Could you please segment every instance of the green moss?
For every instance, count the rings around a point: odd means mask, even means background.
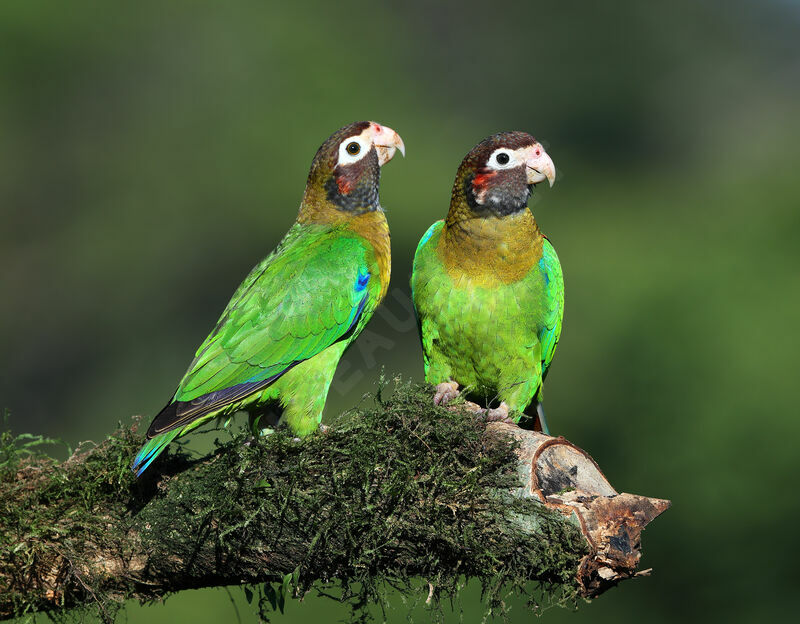
[[[132,596],[141,600],[160,596],[191,581],[197,586],[218,584],[220,578],[234,578],[255,588],[246,590],[265,616],[287,596],[299,596],[312,589],[335,594],[352,604],[354,617],[362,617],[371,605],[382,604],[389,589],[420,597],[419,578],[433,585],[435,600],[454,599],[467,580],[475,579],[482,588],[488,615],[502,612],[504,596],[527,592],[535,609],[544,598],[549,603],[572,604],[576,601],[575,572],[586,546],[576,528],[535,501],[515,498],[506,493],[519,486],[513,441],[484,435],[484,426],[472,416],[432,406],[428,388],[400,383],[389,396],[379,390],[373,405],[345,412],[328,431],[300,441],[281,431],[253,442],[244,432],[221,444],[211,458],[193,463],[178,449],[154,464],[145,479],[136,483],[127,468],[142,439],[123,427],[102,444],[58,465],[45,458],[20,457],[7,435],[0,450],[15,469],[0,463],[0,574],[12,567],[20,574],[41,556],[34,535],[65,546],[77,558],[86,539],[104,535],[102,547],[133,548],[124,537],[132,532],[137,536],[136,550],[148,554],[148,574],[155,579],[170,579],[153,591],[135,583],[106,585],[96,578],[83,590],[76,582],[65,590],[86,593],[113,618],[110,606]],[[30,586],[13,597],[18,615],[42,607],[38,588]]]
[[[96,548],[102,548],[107,540],[118,538],[116,519],[126,514],[126,507],[131,500],[132,477],[129,468],[129,458],[142,440],[129,428],[121,427],[100,446],[86,445],[79,448],[63,463],[46,456],[44,449],[60,441],[25,434],[14,436],[7,430],[0,435],[0,579],[14,578],[15,582],[10,588],[0,588],[3,602],[11,602],[16,616],[34,612],[55,592],[62,602],[68,592],[89,593],[100,592],[98,604],[108,605],[115,601],[102,600],[102,587],[81,586],[80,564],[88,540],[94,541]]]

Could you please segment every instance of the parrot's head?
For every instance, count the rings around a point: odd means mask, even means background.
[[[325,200],[338,210],[357,215],[366,212],[380,209],[379,196],[380,168],[392,159],[397,150],[405,156],[405,148],[401,137],[392,129],[376,122],[364,121],[350,124],[338,130],[323,143],[314,157],[309,174],[304,202]]]
[[[483,140],[470,151],[460,165],[453,190],[451,208],[465,208],[474,216],[506,216],[520,212],[526,208],[533,186],[547,179],[552,187],[556,174],[553,162],[540,143],[527,133],[516,131],[495,134]]]

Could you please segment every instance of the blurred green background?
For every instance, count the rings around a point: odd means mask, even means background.
[[[295,217],[312,155],[329,133],[355,119],[375,119],[398,130],[409,151],[384,169],[382,194],[393,235],[393,285],[386,303],[339,368],[326,413],[333,416],[373,388],[381,367],[422,380],[421,358],[408,299],[408,277],[415,243],[431,222],[445,215],[454,172],[465,153],[486,134],[508,129],[528,130],[542,140],[559,169],[555,188],[538,187],[532,209],[561,256],[567,290],[563,336],[546,388],[550,427],[590,451],[619,490],[673,499],[673,508],[645,531],[643,565],[655,567],[652,578],[628,582],[576,611],[549,609],[543,618],[555,622],[763,621],[793,614],[800,541],[792,527],[798,515],[798,327],[800,312],[800,2],[458,2],[51,3],[4,1],[0,9],[0,406],[11,409],[13,429],[62,437],[70,443],[101,438],[133,414],[153,415],[168,399],[196,348],[247,271],[276,244]],[[237,617],[224,590],[181,593],[161,606],[128,605],[127,622],[230,621]],[[308,598],[275,622],[335,621],[348,611],[328,600]],[[480,621],[478,596],[464,593],[463,621]],[[239,590],[232,590],[244,622],[256,621]],[[512,599],[511,622],[531,617]],[[405,621],[407,609],[399,600],[389,620]]]

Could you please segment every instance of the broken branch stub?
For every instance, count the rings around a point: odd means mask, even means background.
[[[583,596],[589,598],[595,597],[621,580],[649,574],[650,570],[636,572],[641,556],[641,533],[645,526],[672,505],[668,500],[617,492],[610,484],[594,460],[584,451],[562,437],[554,438],[537,432],[524,430],[508,423],[496,422],[488,424],[488,430],[494,434],[512,436],[518,441],[519,473],[524,485],[515,494],[524,498],[536,498],[549,508],[558,511],[579,527],[591,550],[583,559],[576,575]]]

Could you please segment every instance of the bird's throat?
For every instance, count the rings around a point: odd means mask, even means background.
[[[522,279],[542,257],[543,237],[530,210],[526,209],[518,213],[500,218],[495,216],[449,220],[444,226],[437,248],[437,252],[451,278],[460,280],[469,279],[477,285],[489,286],[499,283],[511,283]]]

